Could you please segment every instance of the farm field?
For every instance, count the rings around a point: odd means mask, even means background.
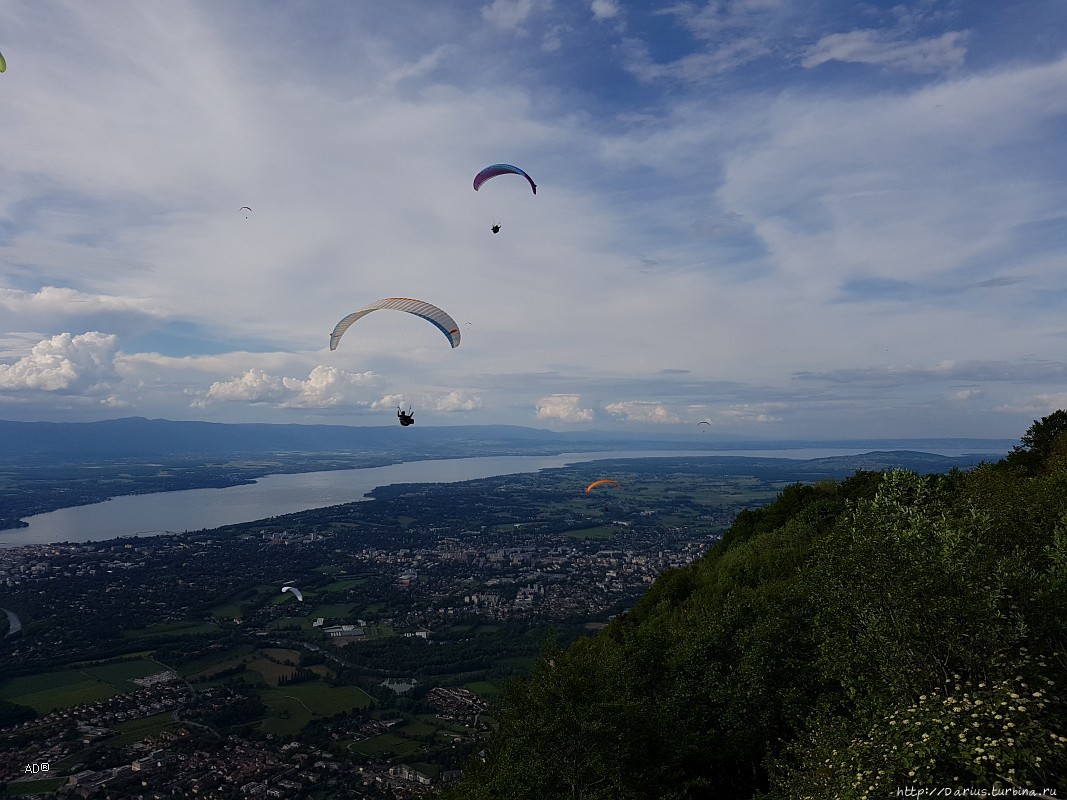
[[[280,735],[295,734],[315,716],[327,716],[368,707],[374,699],[359,687],[332,687],[320,681],[313,681],[289,686],[268,688],[260,696],[269,709],[267,716],[257,725],[262,732]]]
[[[133,661],[117,662],[79,669],[60,670],[33,676],[14,678],[0,684],[0,699],[31,707],[40,714],[47,714],[55,710],[86,704],[140,688],[130,680],[163,671],[165,667],[157,662],[146,659]]]

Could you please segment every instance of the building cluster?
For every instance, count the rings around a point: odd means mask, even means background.
[[[417,565],[420,577],[420,586],[411,588],[409,609],[385,620],[396,629],[435,629],[470,616],[493,621],[525,618],[551,620],[607,614],[641,595],[662,571],[684,565],[702,556],[714,538],[679,529],[670,548],[645,549],[636,544],[622,548],[602,549],[587,543],[560,545],[552,542],[483,549],[447,538],[430,547],[389,552],[374,548],[365,548],[350,554],[352,571],[367,570],[378,564]]]
[[[231,798],[298,799],[313,795],[341,798],[390,798],[398,800],[427,794],[435,784],[431,777],[406,764],[355,765],[337,760],[327,752],[293,742],[276,750],[251,744],[233,736],[209,750],[192,745],[188,733],[183,732],[135,743],[148,753],[133,758],[127,763],[101,770],[82,770],[70,775],[56,793],[57,798],[81,798],[88,799],[123,797],[163,800],[176,797],[227,800]]]
[[[121,723],[174,710],[182,706],[188,699],[188,688],[184,683],[171,680],[159,680],[142,689],[70,708],[54,711],[44,716],[0,730],[0,742],[28,742],[21,750],[5,753],[5,758],[0,760],[0,782],[22,777],[27,765],[40,764],[55,764],[96,743],[113,735],[112,727]]]

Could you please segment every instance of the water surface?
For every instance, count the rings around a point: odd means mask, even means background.
[[[503,456],[415,461],[379,467],[270,475],[246,485],[121,496],[105,502],[62,509],[25,518],[30,527],[0,531],[0,547],[28,544],[95,541],[133,535],[143,536],[208,529],[366,499],[365,494],[379,486],[402,483],[449,483],[509,474],[524,473],[595,460],[625,458],[726,456],[807,459],[866,453],[870,449],[808,448],[804,449],[698,451],[612,451],[567,453],[551,456]],[[963,451],[937,451],[943,455],[962,455]]]

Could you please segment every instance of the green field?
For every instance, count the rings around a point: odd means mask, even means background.
[[[316,591],[329,592],[335,592],[346,591],[355,587],[364,585],[366,582],[366,578],[352,578],[336,581],[321,588]]]
[[[124,631],[124,635],[129,638],[168,638],[173,636],[200,635],[219,632],[218,624],[210,623],[205,623],[198,621],[179,621],[168,623],[163,623],[142,629]]]
[[[309,610],[307,616],[311,618],[323,617],[330,620],[348,620],[354,613],[354,606],[350,604],[324,604],[315,606]]]
[[[422,745],[394,734],[381,734],[381,735],[351,743],[348,747],[354,751],[370,757],[381,756],[387,753],[391,753],[397,756],[403,756],[417,750],[421,749]]]
[[[50,795],[67,782],[66,777],[11,783],[4,789],[0,791],[0,797],[13,797],[40,794]]]
[[[132,661],[125,661],[85,668],[81,671],[110,684],[121,691],[135,691],[143,687],[131,682],[135,678],[140,678],[165,671],[167,667],[155,661],[147,659],[139,659]]]
[[[179,666],[176,670],[184,677],[189,678],[200,677],[204,674],[213,673],[237,664],[246,659],[254,651],[250,645],[240,645],[219,652],[206,655],[189,661]]]
[[[57,709],[68,708],[107,698],[119,693],[115,687],[101,679],[92,678],[78,671],[60,671],[24,678],[15,678],[0,685],[0,699],[31,707],[40,714],[46,714]]]
[[[254,660],[248,664],[248,670],[259,673],[263,678],[267,686],[277,686],[280,677],[290,678],[295,672],[295,668],[291,666],[286,666],[264,658],[260,658]]]
[[[270,688],[263,692],[261,696],[269,711],[264,720],[260,722],[259,729],[265,733],[286,734],[296,734],[314,716],[327,716],[368,707],[374,699],[359,687],[332,687],[320,680],[296,685]]]
[[[258,606],[266,599],[280,593],[280,587],[263,584],[260,584],[244,590],[235,596],[231,597],[228,601],[213,607],[211,611],[212,615],[221,619],[229,619],[241,617],[244,611],[244,606],[249,605]]]
[[[120,661],[78,669],[70,669],[11,679],[0,685],[0,699],[7,700],[34,708],[38,713],[45,714],[57,709],[72,707],[141,688],[130,680],[164,671],[167,667],[146,658],[128,661]]]
[[[470,690],[480,697],[495,697],[501,694],[501,687],[497,683],[486,681],[474,681],[463,684],[464,687]]]
[[[110,748],[123,747],[140,740],[147,736],[156,737],[163,729],[176,729],[178,725],[170,712],[163,712],[154,715],[124,722],[112,726],[118,735],[108,740],[106,746]]]

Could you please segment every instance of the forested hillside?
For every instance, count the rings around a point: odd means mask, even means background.
[[[506,692],[498,733],[450,796],[458,800],[513,798],[887,798],[908,787],[1067,790],[1067,640],[1067,410],[1038,421],[1003,461],[945,475],[859,472],[844,481],[790,486],[768,507],[742,513],[719,545],[697,563],[662,575],[638,604],[599,634],[561,650],[548,647],[535,671]]]

